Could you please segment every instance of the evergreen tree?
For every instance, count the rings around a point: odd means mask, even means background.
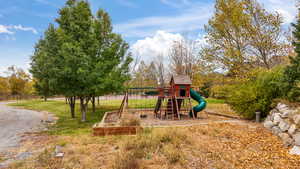
[[[285,80],[287,83],[287,90],[289,90],[288,95],[287,95],[289,99],[295,101],[295,100],[299,101],[300,91],[299,83],[300,81],[300,19],[298,16],[298,18],[297,22],[292,24],[292,25],[294,28],[293,34],[294,38],[293,44],[295,48],[294,48],[296,55],[295,57],[290,57],[290,63],[285,70]],[[299,10],[299,15],[300,17],[300,8]]]

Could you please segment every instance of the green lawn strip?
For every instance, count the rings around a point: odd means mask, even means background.
[[[128,107],[131,108],[154,108],[156,104],[157,100],[152,98],[150,99],[129,99],[128,103]],[[119,107],[117,106],[121,105],[122,100],[104,100],[100,101],[100,104],[109,107]],[[206,100],[208,104],[224,104],[225,102],[224,100],[209,98],[208,98],[204,100]],[[192,100],[193,107],[194,106],[198,104],[195,100]]]
[[[87,115],[87,122],[81,122],[81,115],[79,109],[79,105],[78,100],[76,106],[76,118],[72,119],[70,116],[70,112],[68,104],[63,101],[50,100],[46,102],[42,100],[31,100],[29,101],[23,101],[15,103],[7,104],[10,106],[21,107],[27,109],[39,111],[45,111],[49,112],[54,113],[58,120],[56,124],[50,127],[47,133],[54,135],[70,135],[74,134],[87,133],[91,132],[91,128],[94,123],[100,122],[105,112],[114,110],[118,110],[122,100],[110,100],[100,101],[100,106],[96,105],[96,112],[92,113],[91,106],[90,104],[89,108]],[[154,108],[156,103],[156,99],[130,99],[129,102],[129,108]],[[208,98],[210,99],[206,99],[208,103],[217,104],[221,104],[225,102],[222,100],[212,99]],[[195,101],[191,104],[195,105],[197,104]]]

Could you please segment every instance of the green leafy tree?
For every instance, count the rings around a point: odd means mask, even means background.
[[[5,95],[3,96],[8,95],[9,95],[10,92],[9,87],[8,81],[7,78],[1,77],[0,78],[0,95]]]
[[[109,92],[114,92],[118,90],[122,90],[123,83],[129,78],[128,67],[132,59],[127,53],[128,48],[128,44],[124,42],[120,35],[113,33],[110,19],[108,14],[102,10],[98,10],[96,18],[92,15],[89,3],[85,1],[68,0],[66,4],[59,12],[59,16],[56,20],[58,24],[57,32],[60,45],[55,62],[55,68],[53,74],[53,79],[50,83],[59,93],[69,97],[74,96],[78,97],[80,101],[81,117],[81,121],[86,121],[86,116],[88,104],[90,100],[94,103],[94,96],[105,94]]]
[[[283,57],[287,57],[287,50],[284,50],[289,46],[284,39],[283,32],[281,28],[282,23],[282,19],[280,15],[276,13],[270,13],[265,10],[254,0],[216,0],[215,13],[208,23],[205,27],[207,34],[207,40],[208,44],[203,49],[201,53],[208,62],[215,63],[218,67],[222,66],[226,70],[232,75],[243,76],[247,76],[247,72],[253,68],[260,67],[268,68],[269,69],[283,62]]]
[[[255,118],[255,112],[260,111],[263,117],[266,117],[271,109],[271,105],[274,99],[279,98],[283,98],[285,90],[282,85],[284,68],[280,67],[276,67],[268,70],[262,70],[252,79],[242,84],[238,84],[232,85],[229,89],[230,92],[226,93],[227,102],[236,112],[249,119]]]
[[[103,10],[98,10],[96,17],[92,14],[89,3],[82,0],[68,0],[63,8],[59,9],[59,16],[55,21],[59,24],[56,29],[52,24],[45,33],[44,39],[41,39],[36,46],[34,57],[32,57],[32,68],[31,70],[38,81],[38,85],[44,90],[48,89],[62,95],[66,96],[70,105],[72,117],[75,117],[75,101],[77,97],[80,101],[81,120],[86,122],[86,116],[89,100],[93,102],[93,109],[95,112],[95,97],[108,93],[122,90],[124,82],[129,79],[129,65],[132,59],[127,51],[129,46],[119,35],[112,32],[113,29],[109,15]]]
[[[58,43],[59,44],[56,30],[53,24],[50,24],[44,35],[44,38],[39,40],[37,44],[35,46],[35,50],[33,55],[31,58],[31,67],[30,71],[34,78],[35,78],[35,82],[34,86],[36,90],[36,91],[39,95],[43,96],[44,99],[46,102],[48,97],[53,95],[54,94],[54,90],[50,87],[50,82],[52,74],[53,67],[55,66],[55,62],[54,61],[57,54],[59,47]]]
[[[8,68],[8,72],[9,76],[8,79],[9,89],[11,93],[11,95],[16,95],[21,96],[25,94],[26,94],[26,86],[29,81],[30,83],[30,76],[23,70],[14,66],[12,66]]]
[[[300,37],[300,19],[298,16],[298,19],[296,23],[292,24],[292,25],[294,28],[293,34],[294,38],[294,40],[293,44],[295,48],[294,48],[296,55],[295,57],[290,57],[290,63],[285,70],[285,77],[287,89],[287,95],[290,100],[294,101],[298,101],[300,100],[299,96],[300,96],[300,53],[300,41],[299,43]],[[299,15],[300,17],[300,13],[299,11]]]
[[[101,9],[98,11],[94,21],[93,27],[95,31],[96,42],[94,48],[91,59],[92,59],[92,68],[94,73],[91,74],[94,82],[92,87],[92,99],[93,111],[95,111],[95,96],[98,96],[114,92],[118,92],[124,90],[124,82],[130,79],[129,72],[129,65],[132,61],[131,54],[127,52],[129,47],[127,43],[122,39],[120,35],[113,33],[113,29],[110,17],[108,13]]]
[[[61,44],[58,56],[62,58],[57,62],[59,62],[59,66],[56,73],[56,77],[55,88],[62,94],[66,96],[77,96],[80,100],[80,108],[82,116],[82,121],[86,121],[86,117],[87,107],[89,101],[91,97],[92,91],[91,87],[92,83],[95,83],[93,78],[90,76],[94,74],[92,64],[96,64],[98,63],[93,63],[92,56],[94,56],[93,52],[95,52],[96,40],[95,34],[93,32],[93,17],[88,3],[84,1],[68,0],[63,8],[59,12],[59,16],[56,20],[59,25],[58,30],[59,35]]]

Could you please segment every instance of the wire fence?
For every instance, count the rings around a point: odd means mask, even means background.
[[[130,88],[126,90],[123,94],[113,95],[100,96],[98,99],[99,103],[100,106],[109,107],[119,108],[124,98],[126,91],[128,94],[128,108],[143,109],[152,110],[154,111],[157,102],[159,91],[159,89],[155,87],[137,87],[133,88]],[[193,87],[193,89],[199,92],[199,87]]]
[[[159,89],[152,87],[144,87],[142,88],[130,88],[126,91],[128,94],[128,108],[145,109],[154,109],[157,100],[158,90]],[[124,94],[120,95],[112,95],[100,96],[99,99],[99,104],[102,106],[111,106],[116,107],[120,106],[125,95],[125,91]]]

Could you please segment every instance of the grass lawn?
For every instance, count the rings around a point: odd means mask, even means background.
[[[156,104],[157,100],[158,99],[149,98],[151,99],[129,99],[128,107],[131,108],[154,108]],[[107,108],[115,108],[120,106],[122,101],[123,100],[103,100],[99,102],[101,102],[101,105],[103,105]],[[224,104],[225,102],[224,100],[209,98],[208,98],[204,100],[206,100],[208,104]],[[192,100],[192,104],[195,105],[199,104],[194,100]]]
[[[108,100],[100,102],[100,106],[96,105],[96,112],[92,113],[90,104],[89,109],[87,115],[87,122],[84,123],[80,121],[81,115],[80,117],[79,105],[78,100],[76,106],[76,118],[74,119],[70,118],[70,114],[69,107],[64,101],[50,100],[46,102],[42,100],[30,100],[28,101],[23,101],[16,103],[9,104],[10,106],[21,107],[27,109],[41,111],[45,111],[53,113],[59,118],[56,125],[51,126],[49,131],[46,132],[53,135],[65,135],[83,133],[90,133],[92,125],[100,121],[106,111],[117,110],[121,104],[121,100]],[[156,103],[156,99],[133,99],[129,101],[129,108],[154,108]],[[206,99],[208,103],[208,108],[213,107],[213,108],[223,105],[224,101],[222,100],[213,99],[209,98],[210,99]],[[197,105],[197,102],[193,101],[193,105]],[[225,111],[227,109],[221,108]]]

